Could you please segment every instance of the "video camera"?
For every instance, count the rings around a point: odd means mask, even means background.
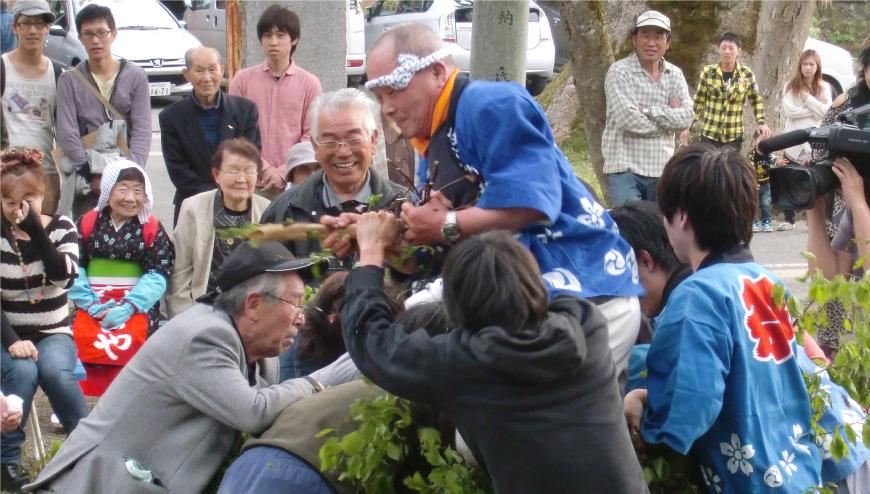
[[[813,149],[811,166],[796,165],[794,164],[770,169],[771,197],[773,204],[779,208],[798,210],[811,208],[818,197],[829,192],[840,184],[832,168],[834,158],[842,156],[849,159],[865,180],[865,185],[870,185],[870,104],[845,111],[838,116],[837,122],[822,127],[794,130],[759,142],[758,151],[765,154],[809,142]]]

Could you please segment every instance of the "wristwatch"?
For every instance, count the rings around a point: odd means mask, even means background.
[[[456,211],[450,209],[447,213],[444,223],[441,230],[442,236],[445,240],[451,243],[457,242],[461,237],[461,233],[458,226]]]

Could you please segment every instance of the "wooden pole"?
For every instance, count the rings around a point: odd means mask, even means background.
[[[227,65],[226,74],[228,84],[232,78],[241,68],[241,55],[243,44],[243,35],[242,22],[239,4],[239,0],[228,0],[226,3],[226,41],[227,45],[226,50],[227,57],[226,64]]]

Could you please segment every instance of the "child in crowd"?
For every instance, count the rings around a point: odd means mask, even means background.
[[[748,161],[755,168],[760,214],[760,219],[754,219],[752,225],[752,231],[755,233],[761,232],[770,233],[774,231],[772,223],[771,196],[771,189],[769,171],[771,167],[775,166],[776,158],[771,154],[761,154],[757,149],[753,149],[748,152],[747,157]],[[756,145],[758,140],[756,137]]]
[[[84,364],[88,379],[82,383],[86,394],[100,396],[121,369],[144,342],[146,336],[157,329],[160,299],[165,292],[175,258],[174,246],[168,234],[151,212],[154,203],[150,181],[143,168],[129,160],[117,160],[108,165],[102,175],[100,196],[96,208],[84,214],[78,221],[80,259],[78,275],[70,292],[70,298],[78,310],[74,327],[81,360]]]
[[[774,305],[772,289],[780,280],[753,261],[749,246],[758,198],[755,175],[750,166],[735,151],[698,143],[679,150],[666,165],[658,185],[657,199],[665,220],[665,229],[677,258],[690,264],[695,272],[672,291],[657,321],[647,357],[647,389],[635,389],[624,397],[629,427],[648,443],[663,444],[681,454],[688,455],[698,464],[708,492],[804,492],[821,482],[821,457],[810,435],[810,402],[796,357],[795,333],[787,308]]]
[[[356,225],[361,264],[348,275],[341,315],[343,333],[348,351],[361,372],[382,388],[412,400],[432,404],[452,420],[479,464],[490,476],[496,493],[561,492],[630,493],[645,492],[644,479],[622,418],[615,369],[609,350],[606,321],[591,302],[569,295],[557,296],[550,302],[535,259],[508,231],[493,231],[461,241],[450,250],[443,268],[443,296],[452,330],[444,335],[433,336],[394,321],[385,295],[383,265],[386,248],[396,242],[398,227],[394,216],[389,212],[365,213]]]

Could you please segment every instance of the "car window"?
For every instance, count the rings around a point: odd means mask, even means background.
[[[82,7],[87,4],[94,3],[109,7],[112,11],[118,30],[132,29],[140,29],[144,30],[153,29],[174,29],[179,27],[173,15],[168,12],[155,0],[93,0],[83,2]]]
[[[199,10],[208,9],[213,1],[211,0],[185,0],[187,7],[191,10]]]
[[[419,13],[426,12],[433,4],[435,0],[384,0],[373,5],[370,10],[370,17],[380,17],[398,14],[415,13]]]
[[[66,1],[62,0],[53,0],[49,2],[49,7],[51,11],[55,14],[56,19],[54,24],[62,27],[65,29],[69,29],[69,23],[66,10]]]

